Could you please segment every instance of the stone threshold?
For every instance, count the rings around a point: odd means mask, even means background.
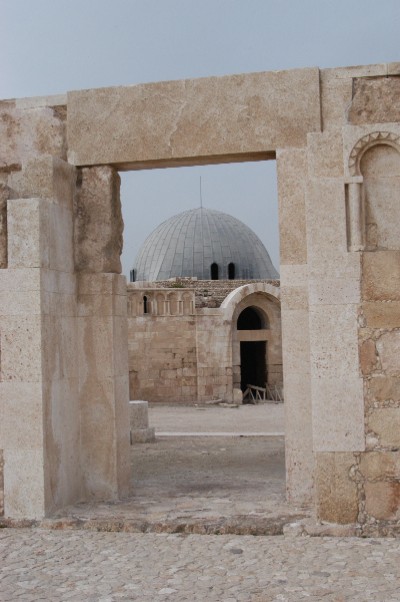
[[[284,432],[156,432],[156,437],[284,437]]]

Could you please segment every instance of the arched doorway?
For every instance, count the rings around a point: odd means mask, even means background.
[[[267,356],[267,343],[265,330],[269,327],[269,323],[268,318],[264,311],[254,306],[248,306],[242,310],[237,319],[237,330],[242,332],[243,337],[239,335],[239,339],[245,338],[247,340],[240,340],[240,387],[243,393],[249,386],[265,388],[268,381]],[[256,336],[251,335],[255,331]]]

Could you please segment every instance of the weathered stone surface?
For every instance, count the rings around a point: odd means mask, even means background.
[[[366,326],[370,328],[387,329],[400,328],[400,301],[387,301],[385,302],[364,302],[362,305],[363,314],[366,320]]]
[[[0,450],[0,516],[4,516],[4,467],[3,450]]]
[[[380,481],[382,482],[365,482],[366,510],[367,515],[379,520],[391,520],[399,518],[400,512],[400,482]]]
[[[368,417],[368,428],[378,436],[380,446],[385,447],[396,447],[400,446],[400,408],[396,407],[384,408],[374,409]]]
[[[9,184],[12,190],[13,198],[36,198],[49,199],[57,202],[72,210],[76,181],[76,169],[61,159],[47,155],[43,155],[28,160],[21,171],[15,172],[9,177]]]
[[[367,399],[372,402],[400,401],[400,378],[383,375],[377,375],[368,380],[368,394]]]
[[[305,146],[307,132],[320,131],[319,69],[302,69],[289,71],[258,73],[130,86],[72,92],[68,93],[68,137],[69,161],[75,165],[114,164],[124,168],[131,167],[183,164],[193,164],[245,159],[267,156],[278,148]]]
[[[362,454],[360,464],[360,470],[364,477],[369,480],[400,479],[400,451],[392,452],[374,452],[376,451]]]
[[[373,371],[376,366],[377,360],[377,355],[374,341],[370,339],[363,342],[360,346],[360,365],[363,375],[368,375]]]
[[[400,251],[393,251],[383,251],[367,252],[362,254],[362,296],[365,301],[400,301]]]
[[[363,78],[354,78],[354,96],[348,114],[349,123],[356,125],[368,123],[377,123],[396,122],[400,120],[400,79],[394,76],[393,77]]]
[[[280,251],[280,265],[292,265],[307,264],[306,216],[305,211],[305,187],[304,174],[307,169],[307,158],[304,150],[291,149],[277,152],[277,167],[279,207]]]
[[[123,224],[119,192],[120,184],[120,178],[117,172],[111,167],[103,166],[82,169],[75,201],[75,267],[77,271],[100,273],[102,272],[121,273],[121,266],[120,257],[122,250],[122,240]]]
[[[377,341],[376,346],[379,356],[381,362],[382,370],[388,375],[400,376],[400,330],[396,330],[381,335]]]
[[[316,456],[316,469],[315,473],[316,483],[317,507],[318,518],[330,522],[343,523],[341,524],[356,522],[358,510],[357,493],[356,485],[350,478],[349,473],[350,469],[354,464],[354,456],[350,453],[318,453]]]
[[[327,132],[308,135],[308,163],[309,173],[311,177],[342,177],[344,172],[344,168],[342,155],[343,141],[341,129]]]
[[[51,97],[46,99],[39,99],[39,103],[27,102],[23,105],[18,101],[0,101],[0,171],[16,171],[29,159],[39,155],[50,155],[66,159],[65,117],[66,118],[65,106],[52,105]],[[55,102],[60,102],[58,97]]]
[[[7,268],[7,260],[8,256],[7,249],[7,201],[10,195],[10,191],[8,187],[4,185],[0,185],[0,269]]]

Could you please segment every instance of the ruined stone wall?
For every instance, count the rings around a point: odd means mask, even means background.
[[[41,517],[76,499],[115,499],[127,493],[129,484],[128,361],[126,286],[120,272],[121,224],[118,170],[277,158],[280,223],[283,367],[285,392],[287,488],[289,499],[297,503],[315,503],[320,519],[373,525],[373,521],[397,520],[400,509],[398,454],[400,423],[398,391],[399,365],[398,231],[399,211],[399,63],[361,67],[319,70],[315,68],[72,92],[61,98],[24,99],[0,102],[0,306],[1,368],[0,395],[0,447],[3,451],[4,513],[13,517]],[[210,307],[203,288],[196,323],[197,395],[202,398],[233,389],[231,320],[219,319],[228,306]],[[177,313],[185,315],[190,330],[195,303],[182,297]]]
[[[213,308],[220,307],[223,301],[232,291],[241,286],[254,282],[254,280],[199,280],[191,278],[176,278],[166,281],[159,281],[152,283],[146,283],[145,286],[157,288],[173,288],[171,289],[188,288],[194,290],[195,296],[195,304],[196,308],[205,308],[203,307]],[[279,280],[261,280],[256,282],[267,283],[279,288]],[[143,283],[137,282],[128,286],[134,286],[143,287]]]
[[[188,403],[196,401],[197,396],[196,316],[194,306],[194,294],[192,290],[139,289],[130,283],[128,287],[128,337],[129,389],[130,399],[143,399],[151,402]]]

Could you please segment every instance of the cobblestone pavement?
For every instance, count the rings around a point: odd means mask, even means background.
[[[94,602],[135,601],[267,602],[277,601],[381,602],[400,601],[400,539],[381,539],[282,537],[219,536],[110,533],[74,531],[50,531],[42,529],[2,529],[0,533],[0,602],[29,601],[77,601]]]

